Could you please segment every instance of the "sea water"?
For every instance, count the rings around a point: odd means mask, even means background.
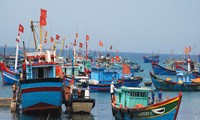
[[[31,115],[11,113],[9,108],[0,108],[0,120],[48,120],[46,119],[53,120],[114,120],[114,118],[112,115],[111,105],[110,100],[110,96],[109,92],[91,92],[90,94],[92,99],[93,97],[96,101],[95,106],[92,110],[91,114],[74,114],[72,115],[65,113],[65,108],[63,104],[61,116],[43,115]],[[182,92],[183,94],[181,105],[179,111],[177,118],[177,120],[200,120],[200,115],[199,113],[200,109],[199,104],[200,106],[200,92]],[[140,86],[144,86],[144,82],[149,81],[150,81],[150,78],[149,71],[152,71],[151,65],[148,63],[143,63],[142,55],[151,55],[149,54],[129,53],[123,54],[125,53],[121,53],[122,58],[127,58],[139,60],[141,66],[143,70],[144,68],[144,72],[135,73],[135,76],[142,76],[144,80],[143,81],[140,85]],[[0,75],[0,97],[12,97],[12,89],[10,85],[2,85],[2,79]],[[163,91],[163,99],[164,99],[176,96],[180,93],[178,92],[169,92]],[[160,64],[162,64],[168,57],[169,59],[169,55],[164,55],[160,54]],[[155,89],[152,83],[151,89]],[[157,98],[157,92],[159,91],[155,91],[155,95]],[[180,57],[180,55],[176,56],[174,57]]]

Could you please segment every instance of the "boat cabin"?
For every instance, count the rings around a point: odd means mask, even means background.
[[[100,82],[98,83],[105,84],[109,84],[112,82],[110,81],[117,80],[117,74],[118,74],[115,70],[111,69],[102,68],[92,67],[91,78],[91,80],[96,80]]]
[[[176,83],[177,82],[181,84],[183,83],[186,84],[191,84],[191,79],[192,79],[196,78],[191,74],[191,75],[184,71],[176,71],[177,75],[176,73],[177,79]]]
[[[26,73],[27,73],[26,75],[27,79],[31,79],[46,78],[54,78],[56,77],[55,73],[56,75],[55,70],[55,64],[51,63],[47,64],[46,62],[45,64],[39,63],[36,64],[34,63],[30,64],[27,65]]]
[[[69,64],[65,64],[63,67],[62,65],[62,69],[65,74],[65,75],[70,76],[72,76],[72,64],[70,63]],[[74,69],[74,74],[76,77],[79,73],[79,66],[80,65],[77,64],[73,65]]]
[[[140,104],[140,105],[144,106],[148,106],[148,94],[150,90],[150,89],[143,87],[128,87],[122,86],[122,87],[118,89],[115,91],[116,101],[116,106],[120,106],[130,108],[132,108]]]
[[[48,51],[40,53],[40,55],[39,55],[35,53],[31,53],[27,54],[27,57],[28,61],[26,63],[26,78],[29,79],[47,78],[55,78],[56,76],[56,64],[53,59],[54,59],[54,56],[52,51],[50,52],[51,51]]]
[[[74,87],[72,92],[73,98],[77,98],[88,99],[90,98],[89,89],[90,88],[84,88]]]

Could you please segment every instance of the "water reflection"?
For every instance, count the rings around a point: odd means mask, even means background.
[[[50,114],[44,113],[46,114],[41,113],[43,114],[32,114],[28,113],[30,114],[18,113],[11,113],[11,119],[14,120],[94,120],[94,116],[91,114],[73,114],[62,112],[61,115],[56,115]]]

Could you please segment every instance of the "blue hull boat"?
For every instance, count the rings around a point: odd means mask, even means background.
[[[159,65],[155,63],[150,64],[152,65],[153,73],[156,75],[172,75],[172,76],[176,75],[176,71],[174,70],[168,69]]]
[[[99,91],[103,92],[110,91],[110,84],[89,84],[89,87],[91,91]],[[121,83],[120,82],[113,85],[117,88],[120,87],[121,87]]]
[[[154,85],[156,89],[160,90],[160,89],[168,91],[200,91],[200,84],[196,83],[181,83],[173,81],[170,81],[159,78],[152,73],[150,71],[150,75],[152,82]]]
[[[130,78],[117,80],[121,82],[122,86],[133,87],[138,87],[141,82],[142,82],[143,78],[138,76],[139,77],[133,77],[132,79]]]
[[[62,95],[63,86],[62,85],[62,80],[58,78],[47,78],[43,79],[44,78],[40,79],[20,80],[21,94],[22,108],[23,112],[33,111],[42,110],[42,111],[49,110],[59,110],[61,113],[61,108],[63,100]]]
[[[20,77],[20,73],[17,71],[13,71],[8,68],[3,64],[5,63],[1,63],[1,65],[0,65],[2,69],[2,76],[3,84],[8,84],[12,85],[16,82],[18,82]]]
[[[155,58],[143,56],[144,63],[153,63],[151,62],[155,63],[159,63],[159,58]]]

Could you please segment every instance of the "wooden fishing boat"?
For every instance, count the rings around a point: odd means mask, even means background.
[[[135,76],[133,75],[135,74],[131,73],[130,66],[128,66],[128,65],[123,63],[122,66],[122,78],[117,81],[120,82],[121,82],[122,86],[133,87],[135,87],[140,86],[138,85],[142,82],[143,78],[139,76]]]
[[[126,119],[131,120],[140,119],[145,120],[143,119],[154,120],[162,120],[167,119],[172,120],[172,119],[176,120],[181,102],[182,97],[182,93],[180,91],[179,95],[170,99],[165,100],[158,103],[152,104],[153,105],[148,105],[148,94],[150,90],[150,89],[145,88],[131,87],[126,87],[122,86],[121,88],[116,90],[115,95],[116,95],[115,99],[111,104],[112,108],[112,112],[113,116],[117,119]]]
[[[200,84],[198,83],[194,83],[187,79],[188,78],[183,78],[183,77],[182,75],[182,80],[171,80],[159,78],[159,77],[155,75],[151,72],[150,71],[150,75],[152,82],[154,85],[156,89],[160,89],[170,91],[200,91]]]
[[[137,72],[140,70],[141,66],[139,65],[132,65],[134,66],[130,67],[132,73]]]
[[[61,68],[56,62],[56,53],[55,49],[47,50],[43,53],[42,42],[42,26],[46,25],[46,16],[47,11],[43,9],[41,9],[40,25],[40,43],[37,48],[37,46],[35,37],[34,35],[34,38],[36,50],[35,51],[26,53],[24,49],[24,61],[26,61],[22,64],[24,65],[23,69],[23,77],[24,78],[19,81],[19,94],[17,98],[19,99],[18,102],[22,105],[20,105],[23,113],[30,113],[45,112],[54,114],[55,113],[60,114],[62,110],[63,96],[63,73]],[[38,24],[38,22],[31,21],[31,28],[35,36],[34,32],[35,31],[34,27],[39,25]],[[32,24],[34,23],[37,24],[37,25]],[[24,48],[25,50],[25,45]]]
[[[154,74],[157,75],[171,75],[175,76],[176,74],[176,70],[169,69],[161,66],[156,63],[151,63],[153,71]]]
[[[11,70],[3,63],[5,62],[1,62],[0,64],[2,72],[2,76],[3,84],[8,84],[13,85],[14,83],[19,81],[20,77],[20,72],[17,70]]]
[[[99,84],[91,83],[90,81],[89,86],[92,92],[93,91],[105,91],[103,92],[107,91],[110,91],[110,85],[111,83],[100,84],[98,83]],[[118,82],[113,85],[117,88],[120,87],[121,87],[122,83],[121,85],[121,82]]]
[[[94,109],[95,103],[95,99],[90,98],[90,93],[88,85],[84,86],[84,87],[68,85],[69,86],[65,86],[65,102],[66,110],[71,113],[90,113],[92,109],[93,107]],[[84,82],[83,84],[85,84]]]
[[[32,54],[27,53],[27,59],[31,59],[35,61],[34,62],[26,63],[26,79],[23,79],[19,81],[20,91],[21,96],[20,97],[20,101],[23,113],[24,112],[32,113],[35,112],[43,111],[45,112],[56,111],[56,113],[60,113],[63,100],[62,96],[63,88],[63,79],[55,76],[60,76],[57,74],[63,74],[61,73],[56,73],[59,71],[56,71],[56,67],[58,67],[55,62],[51,62],[47,60],[44,59],[45,57],[44,53],[39,53],[39,56],[35,55],[35,53],[31,55]],[[38,58],[40,58],[40,62],[38,62]],[[55,57],[53,56],[50,58],[52,59]]]
[[[120,86],[134,87],[140,86],[139,85],[143,80],[143,78],[139,76],[134,76],[136,77],[125,77],[121,79],[118,80],[119,83],[120,81],[122,85]]]
[[[145,86],[151,86],[152,84],[152,82],[144,82]]]
[[[91,78],[89,81],[89,86],[91,91],[110,91],[110,85],[112,81],[117,81],[117,77],[118,75],[117,70],[111,69],[107,69],[102,67],[98,68],[100,67],[92,67]],[[113,84],[117,87],[120,87],[121,86],[121,82],[120,82]]]
[[[154,57],[150,56],[152,57],[143,56],[144,63],[150,63],[154,62],[155,63],[159,63],[159,57],[157,58],[158,57]]]
[[[138,71],[142,72],[145,70],[143,69],[141,69]]]
[[[2,76],[3,84],[9,84],[13,85],[15,83],[19,81],[20,77],[21,70],[20,70],[21,68],[17,65],[20,64],[21,66],[23,56],[18,57],[18,53],[19,45],[17,44],[19,44],[17,41],[16,46],[16,55],[14,56],[10,56],[2,61],[3,62],[0,62],[1,69],[2,71]],[[8,68],[9,67],[11,68]]]

